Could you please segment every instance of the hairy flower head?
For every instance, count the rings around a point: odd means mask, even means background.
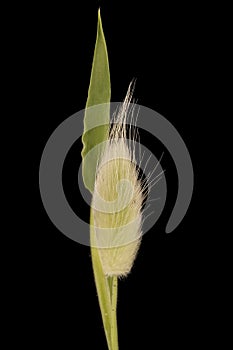
[[[98,249],[104,272],[107,276],[125,276],[130,272],[140,244],[142,233],[141,229],[142,223],[142,218],[143,188],[135,159],[135,153],[134,142],[128,142],[126,134],[126,122],[131,100],[132,94],[130,86],[124,102],[118,112],[116,116],[107,141],[97,167],[95,184],[94,188],[92,206],[96,239]]]

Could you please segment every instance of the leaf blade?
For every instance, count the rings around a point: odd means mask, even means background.
[[[84,185],[88,188],[90,192],[93,192],[96,168],[97,163],[98,153],[91,157],[86,157],[87,154],[97,145],[107,140],[108,136],[110,115],[110,104],[111,92],[110,75],[108,57],[107,48],[102,25],[101,15],[99,9],[98,14],[97,34],[91,75],[84,119],[84,132],[82,137],[83,147],[82,154],[83,160],[82,165],[82,169]],[[102,125],[96,128],[93,128],[93,120],[97,118]],[[102,104],[97,109],[91,107]]]
[[[102,266],[97,248],[93,248],[96,244],[95,239],[95,235],[93,223],[93,214],[91,209],[90,225],[91,225],[90,237],[91,243],[92,249],[91,247],[92,264],[94,273],[95,281],[100,308],[104,327],[104,329],[109,350],[113,349],[112,348],[111,341],[111,329],[112,325],[111,318],[111,298],[110,291],[107,279],[103,272]]]
[[[91,157],[87,157],[87,154],[95,147],[108,139],[110,116],[110,99],[111,93],[110,76],[107,49],[101,20],[100,9],[98,13],[97,35],[90,81],[84,119],[84,130],[82,138],[83,146],[82,155],[83,159],[82,166],[82,174],[85,187],[92,193],[94,188],[95,175],[98,158],[98,153],[94,152]],[[90,218],[90,235],[91,253],[93,269],[100,308],[106,337],[109,350],[112,350],[111,337],[111,329],[112,325],[111,318],[111,290],[109,287],[108,280],[103,271],[101,262],[98,251],[96,247],[93,214],[91,209]],[[97,118],[100,126],[93,127]],[[98,108],[91,108],[99,104]]]

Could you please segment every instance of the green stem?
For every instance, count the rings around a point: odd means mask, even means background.
[[[117,276],[113,276],[112,279],[112,300],[111,319],[111,340],[112,350],[118,350],[118,341],[117,322],[117,318],[116,314],[117,306],[118,283]]]

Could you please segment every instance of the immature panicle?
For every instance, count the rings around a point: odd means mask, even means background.
[[[143,190],[141,182],[139,178],[135,160],[135,154],[134,143],[127,142],[126,135],[126,120],[129,109],[132,92],[130,86],[125,100],[116,117],[103,153],[99,161],[94,189],[92,206],[97,246],[102,264],[104,273],[108,276],[125,276],[130,272],[140,244],[141,236],[142,215],[141,211],[143,199]]]

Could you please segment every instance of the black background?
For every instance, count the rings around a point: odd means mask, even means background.
[[[194,166],[195,184],[192,202],[182,223],[169,235],[165,235],[165,227],[175,202],[177,190],[177,175],[172,159],[160,143],[151,136],[141,131],[141,141],[153,151],[158,158],[165,151],[162,164],[166,169],[166,179],[168,186],[168,195],[165,210],[153,229],[145,235],[135,264],[130,275],[119,283],[118,321],[120,349],[133,349],[165,348],[170,345],[188,348],[192,345],[199,344],[202,337],[207,334],[206,319],[209,313],[207,292],[205,288],[208,267],[204,263],[204,234],[200,227],[198,143],[201,136],[196,120],[201,111],[202,102],[204,98],[205,35],[203,31],[204,11],[201,6],[180,5],[169,3],[136,2],[102,1],[85,1],[74,7],[57,4],[53,7],[39,5],[31,11],[30,26],[32,33],[29,41],[31,78],[36,86],[33,92],[33,111],[38,118],[31,126],[38,140],[36,148],[38,161],[33,160],[36,174],[45,143],[56,127],[69,116],[85,107],[96,35],[97,13],[100,4],[109,57],[112,89],[112,101],[122,101],[132,78],[136,77],[137,81],[134,95],[138,102],[159,112],[171,122],[179,132],[188,147]],[[68,239],[53,226],[44,209],[37,188],[38,207],[35,211],[38,215],[31,225],[32,233],[29,243],[33,267],[29,275],[29,286],[25,296],[30,305],[28,317],[31,322],[30,332],[33,343],[54,347],[63,344],[66,349],[105,349],[106,345],[93,277],[89,248],[80,245]],[[87,220],[89,215],[79,196],[76,180],[77,162],[80,162],[81,141],[78,140],[66,159],[63,181],[67,197],[74,210],[80,213]]]

